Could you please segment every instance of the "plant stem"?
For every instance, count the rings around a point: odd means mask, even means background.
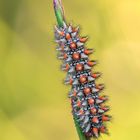
[[[76,119],[77,118],[73,116],[74,121],[75,125],[79,138],[79,140],[91,140],[85,136],[81,130],[81,128],[80,128],[78,123]]]
[[[64,13],[61,2],[60,0],[53,0],[54,8],[57,21],[59,27],[62,27],[63,25],[64,17]]]
[[[57,21],[59,27],[63,27],[63,22],[65,21],[63,8],[62,5],[61,1],[59,0],[53,0],[54,8]],[[73,116],[74,121],[75,125],[79,138],[79,140],[91,140],[85,136],[80,127],[77,121],[75,116]]]

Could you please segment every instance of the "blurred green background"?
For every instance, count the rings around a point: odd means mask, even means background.
[[[62,84],[66,74],[60,71],[60,66],[61,62],[56,59],[56,55],[53,31],[53,27],[56,23],[52,2],[51,0],[0,0],[0,140],[78,140],[78,139],[71,114],[70,100],[67,98],[67,94],[70,89]],[[94,70],[103,72],[103,78],[98,82],[104,82],[107,88],[104,93],[110,96],[110,100],[108,103],[111,107],[110,113],[113,117],[112,121],[109,125],[110,137],[102,135],[100,139],[103,140],[125,140],[140,139],[140,83],[140,0],[106,0],[102,1],[92,0],[63,0],[67,19],[68,21],[81,26],[81,35],[89,35],[90,38],[88,42],[89,48],[95,48],[96,52],[91,58],[99,60],[99,64]]]

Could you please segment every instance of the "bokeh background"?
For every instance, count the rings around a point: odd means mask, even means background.
[[[69,99],[67,98],[67,94],[70,88],[63,85],[63,80],[66,74],[60,71],[61,62],[56,59],[56,55],[53,31],[53,27],[56,23],[53,9],[52,0],[0,0],[0,140],[78,140],[78,139],[71,114],[71,108]],[[106,86],[104,93],[111,97],[108,103],[111,107],[110,113],[113,117],[112,121],[109,125],[110,136],[102,135],[100,139],[103,140],[125,140],[140,139],[140,70],[140,0],[106,0],[102,1],[96,0],[63,0],[66,16],[68,21],[81,26],[81,35],[89,35],[90,38],[87,45],[91,48],[95,48],[96,52],[90,58],[99,60],[99,64],[93,71],[101,71],[103,74],[102,79],[97,82],[104,82]]]

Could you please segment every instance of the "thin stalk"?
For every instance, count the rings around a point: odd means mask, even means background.
[[[63,21],[65,20],[64,17],[64,13],[62,5],[60,0],[53,0],[54,5],[54,9],[57,21],[59,27],[62,27],[63,25]]]
[[[78,122],[76,121],[76,117],[73,116],[74,121],[75,125],[79,138],[79,140],[91,140],[85,136],[82,131],[80,127],[79,126]]]
[[[61,0],[53,0],[53,1],[54,6],[55,14],[57,21],[59,27],[63,27],[63,22],[65,21],[64,14],[63,6],[62,5]],[[74,121],[78,136],[79,136],[79,140],[91,140],[85,136],[82,131],[77,121],[75,116],[73,116]]]

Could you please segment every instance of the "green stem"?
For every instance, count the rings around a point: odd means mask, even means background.
[[[53,0],[54,6],[55,14],[57,21],[59,27],[63,27],[63,22],[65,21],[63,7],[62,9],[62,4],[60,0]],[[75,125],[79,138],[79,140],[91,140],[85,136],[80,127],[76,119],[77,118],[73,116]]]
[[[55,11],[55,13],[58,25],[60,26],[58,27],[62,27],[63,25],[63,18],[61,14],[61,12],[62,11],[59,10]]]
[[[57,20],[57,24],[58,22],[59,27],[63,27],[63,23],[65,19],[64,18],[64,13],[61,2],[60,0],[53,0],[54,6],[55,15]]]
[[[82,131],[76,119],[76,117],[73,117],[74,119],[75,126],[80,140],[91,140],[85,136]]]

